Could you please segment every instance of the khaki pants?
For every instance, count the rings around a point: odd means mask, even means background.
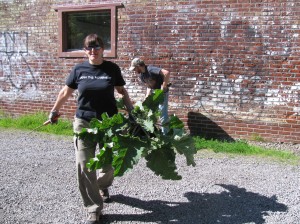
[[[90,171],[86,168],[86,164],[91,158],[95,157],[95,152],[97,147],[97,143],[89,140],[78,139],[75,135],[74,138],[74,143],[76,159],[77,180],[78,186],[80,191],[84,206],[88,213],[99,212],[103,207],[103,200],[100,194],[99,190],[107,188],[112,184],[114,178],[113,174],[114,170],[111,166],[106,167],[101,170],[94,171]],[[90,123],[80,118],[75,118],[73,125],[74,132],[78,133],[84,128],[88,128]]]

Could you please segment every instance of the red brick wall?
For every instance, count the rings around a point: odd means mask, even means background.
[[[278,0],[266,1],[262,0],[178,1],[154,1],[131,0],[124,2],[124,7],[118,8],[117,21],[118,27],[117,58],[109,59],[119,64],[126,80],[129,93],[134,101],[140,100],[145,92],[138,80],[128,69],[131,59],[136,56],[141,57],[149,64],[153,64],[170,70],[172,85],[170,93],[170,113],[174,113],[181,117],[192,134],[203,135],[210,137],[251,139],[255,135],[269,141],[300,143],[300,65],[299,52],[300,4],[298,0]],[[83,59],[57,58],[58,32],[58,20],[54,7],[71,4],[68,0],[53,1],[43,0],[20,1],[16,3],[6,0],[1,0],[0,7],[2,16],[0,26],[0,111],[17,115],[39,111],[49,111],[72,66]],[[75,108],[74,97],[63,108],[64,117],[72,118]],[[118,2],[118,1],[87,1],[71,1],[78,5]]]

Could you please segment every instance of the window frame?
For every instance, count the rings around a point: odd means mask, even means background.
[[[116,14],[117,16],[117,7],[121,7],[123,3],[116,3],[114,4],[99,4],[95,5],[77,6],[66,6],[56,7],[55,9],[58,13],[58,36],[59,40],[58,53],[58,57],[63,58],[80,58],[85,57],[84,50],[67,51],[67,35],[63,35],[66,33],[66,14],[73,12],[84,12],[102,10],[110,10],[111,14],[111,50],[104,50],[104,57],[116,57],[116,53],[117,27]]]

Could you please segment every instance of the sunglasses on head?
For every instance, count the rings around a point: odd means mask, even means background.
[[[101,49],[102,48],[98,45],[90,45],[92,46],[85,47],[85,49],[91,51],[92,49],[97,50]]]

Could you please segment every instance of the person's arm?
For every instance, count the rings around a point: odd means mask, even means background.
[[[162,69],[161,68],[160,74],[164,76],[164,80],[162,85],[162,89],[164,90],[168,90],[168,86],[170,77],[170,72],[168,70]]]
[[[50,112],[49,118],[51,122],[52,123],[56,123],[59,116],[59,111],[62,106],[68,99],[72,94],[74,91],[75,90],[71,88],[66,85],[60,90],[60,91],[58,95],[55,103],[53,107]]]
[[[124,106],[125,105],[128,112],[132,112],[131,111],[133,108],[133,106],[129,97],[129,95],[127,91],[124,87],[125,86],[115,86],[115,88],[119,94],[120,94],[124,97],[122,97],[124,102]]]

